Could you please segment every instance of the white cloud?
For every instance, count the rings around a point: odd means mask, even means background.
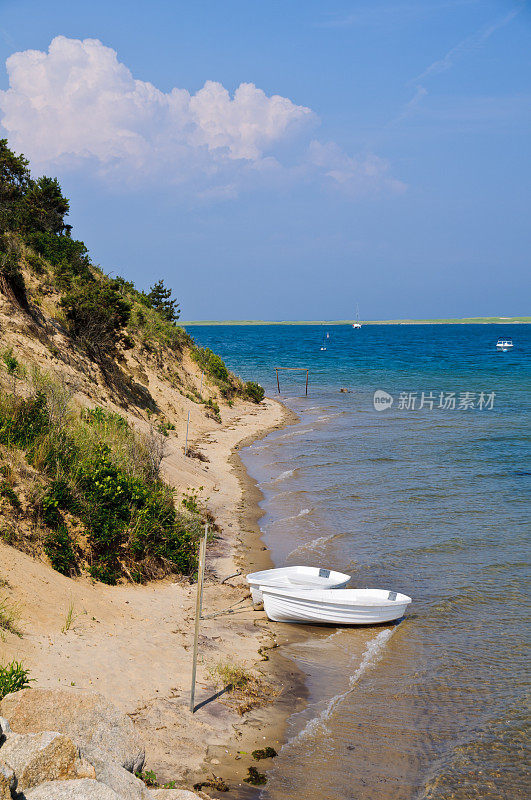
[[[373,193],[376,189],[394,193],[402,193],[407,189],[406,185],[391,176],[389,162],[373,154],[368,154],[357,157],[351,157],[345,154],[338,145],[332,142],[324,143],[317,141],[312,141],[309,147],[308,154],[309,159],[316,168],[334,183],[352,195],[361,196]]]
[[[221,84],[209,80],[194,96],[182,88],[163,93],[150,83],[134,79],[129,69],[118,61],[116,52],[95,39],[74,40],[59,36],[52,41],[48,53],[30,50],[14,54],[6,62],[11,87],[0,95],[0,107],[4,114],[2,122],[14,146],[25,151],[34,161],[46,163],[65,156],[80,158],[94,157],[104,165],[121,159],[141,169],[153,158],[173,151],[178,161],[192,150],[204,148],[218,157],[256,160],[313,116],[311,110],[280,96],[270,97],[250,83],[242,83],[232,97]]]
[[[116,52],[95,39],[79,40],[58,36],[51,42],[48,52],[29,50],[13,54],[6,62],[10,88],[0,92],[1,123],[12,148],[27,155],[35,169],[74,168],[87,164],[94,171],[115,181],[140,182],[147,180],[190,184],[198,197],[234,197],[244,185],[258,182],[313,179],[317,171],[339,184],[357,181],[364,186],[369,184],[373,161],[364,164],[336,151],[333,157],[334,165],[324,166],[324,155],[317,157],[315,143],[308,149],[301,136],[318,121],[312,110],[279,95],[268,96],[252,83],[241,83],[232,96],[222,84],[209,80],[195,95],[179,87],[163,93],[151,83],[135,79],[128,68],[118,60]],[[291,164],[280,164],[278,150],[293,140],[298,146]],[[374,185],[380,188],[382,169],[374,170]]]

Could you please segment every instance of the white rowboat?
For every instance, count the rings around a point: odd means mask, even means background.
[[[291,589],[269,586],[262,586],[264,608],[269,619],[278,622],[292,622],[312,624],[355,625],[369,625],[389,622],[403,617],[408,605],[412,602],[410,597],[400,593],[376,589],[345,589],[321,590]]]
[[[251,589],[252,598],[254,603],[262,603],[262,593],[261,588],[265,586],[308,589],[312,591],[316,589],[333,589],[345,587],[351,576],[343,573],[316,567],[296,566],[265,570],[249,574],[246,577]]]

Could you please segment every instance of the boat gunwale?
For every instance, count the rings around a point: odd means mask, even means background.
[[[412,598],[404,594],[397,593],[397,597],[393,600],[386,598],[379,600],[372,601],[341,597],[338,593],[346,591],[350,592],[363,591],[367,590],[345,589],[302,589],[271,586],[259,586],[263,594],[271,594],[275,596],[283,596],[289,599],[309,602],[314,605],[325,606],[332,606],[336,605],[348,607],[375,607],[388,608],[400,605],[407,606],[412,602]],[[335,595],[325,599],[318,599],[317,595],[324,591],[329,592],[333,592]]]

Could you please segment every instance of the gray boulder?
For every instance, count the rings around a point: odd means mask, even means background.
[[[87,779],[75,780],[46,782],[25,792],[19,800],[127,800],[127,798],[121,797],[106,786],[95,780]]]
[[[131,800],[150,800],[152,794],[147,789],[144,783],[118,764],[103,757],[98,757],[94,753],[90,760],[95,770],[95,776],[98,781],[114,791],[121,797]]]
[[[130,772],[140,771],[144,765],[145,751],[130,718],[99,694],[76,689],[48,689],[28,688],[6,696],[0,703],[0,714],[8,719],[11,726],[16,733],[24,733],[55,730],[69,736],[79,747],[82,754],[90,760],[92,755],[114,761]]]
[[[59,733],[49,731],[33,734],[11,734],[1,749],[2,762],[16,774],[16,788],[18,792],[23,791],[46,781],[54,781],[64,779],[87,778],[95,778],[95,771],[93,766],[80,757],[79,750],[69,738]]]
[[[0,800],[11,800],[12,797],[11,790],[15,788],[15,779],[14,772],[6,765],[0,762]]]

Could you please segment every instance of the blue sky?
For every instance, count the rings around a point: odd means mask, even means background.
[[[352,317],[357,303],[363,319],[529,314],[530,255],[531,3],[496,0],[372,0],[366,2],[254,1],[134,2],[0,0],[0,45],[3,68],[0,72],[0,133],[32,160],[36,172],[58,175],[71,202],[74,234],[86,241],[95,262],[146,287],[162,276],[174,287],[186,319],[336,319]]]

